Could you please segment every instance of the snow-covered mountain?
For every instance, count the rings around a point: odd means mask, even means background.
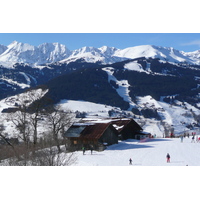
[[[118,49],[113,47],[110,47],[104,46],[100,48],[88,47],[83,47],[79,49],[72,51],[70,56],[67,58],[61,61],[61,63],[67,62],[66,63],[80,59],[80,58],[87,62],[94,63],[99,62],[103,64],[109,64],[122,61],[125,60],[129,59],[118,56],[116,56],[114,55],[117,50],[118,52]]]
[[[42,44],[37,47],[29,44],[13,41],[9,46],[0,45],[0,64],[6,67],[12,67],[16,63],[27,63],[35,66],[48,63],[52,63],[56,62],[67,63],[81,59],[87,62],[94,63],[99,62],[103,64],[109,64],[129,59],[133,59],[141,57],[152,58],[158,58],[164,62],[180,63],[196,64],[200,64],[200,52],[199,50],[192,52],[185,52],[177,50],[171,47],[165,47],[150,45],[144,45],[120,49],[113,47],[104,46],[99,48],[91,47],[83,47],[79,49],[71,51],[65,45],[57,43],[46,43]]]
[[[199,58],[197,57],[196,52],[187,53],[179,51],[171,47],[165,47],[150,45],[144,45],[140,46],[137,46],[128,48],[121,50],[116,51],[114,55],[119,57],[123,57],[133,59],[141,57],[152,58],[158,58],[162,61],[165,61],[175,63],[183,63],[185,62],[189,64],[199,64],[200,62]]]
[[[1,53],[0,58],[0,64],[4,66],[11,67],[16,63],[26,63],[34,65],[44,64],[47,63],[51,63],[59,61],[69,56],[71,51],[67,49],[64,45],[57,43],[46,43],[42,44],[37,47],[30,45],[26,43],[22,43],[15,41],[8,45],[6,50],[2,51],[4,53]]]
[[[193,52],[183,52],[181,53],[185,56],[190,57],[194,59],[200,60],[200,50],[197,50]]]
[[[118,62],[124,60],[123,58],[119,57],[115,57],[114,54],[118,49],[111,47],[104,46],[100,48],[88,47],[83,47],[74,51],[70,51],[65,45],[57,43],[46,43],[42,44],[37,47],[24,43],[15,41],[6,47],[2,45],[0,47],[0,65],[7,67],[12,67],[16,63],[27,63],[35,66],[43,64],[54,63],[60,61],[63,63],[69,63],[76,60],[81,58],[88,62],[94,63],[96,62],[100,62],[104,64]]]

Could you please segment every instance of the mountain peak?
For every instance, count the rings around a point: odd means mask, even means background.
[[[27,43],[22,43],[17,41],[13,41],[9,46],[8,44],[8,49],[12,49],[16,51],[20,51],[19,52],[30,50],[34,50],[34,46],[31,45]]]
[[[21,43],[15,40],[9,45],[15,45],[19,43]]]
[[[114,47],[103,46],[98,49],[102,52],[100,53],[105,53],[110,55],[116,53],[114,52],[118,50],[118,49]]]

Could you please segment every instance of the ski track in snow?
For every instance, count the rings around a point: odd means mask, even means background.
[[[107,72],[108,76],[108,81],[109,83],[111,79],[112,80],[120,87],[118,88],[119,89],[113,88],[116,89],[116,90],[120,97],[121,96],[124,100],[124,101],[128,102],[130,105],[129,111],[130,110],[135,106],[135,103],[134,103],[129,95],[129,86],[130,86],[127,80],[120,80],[120,81],[116,79],[116,78],[113,74],[114,71],[111,71],[114,69],[111,67],[107,67],[102,69],[103,70],[106,72]]]
[[[19,72],[19,74],[23,75],[27,82],[27,85],[30,85],[31,83],[30,79],[27,75],[27,74],[23,72]]]

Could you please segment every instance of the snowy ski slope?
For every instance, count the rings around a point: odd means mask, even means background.
[[[133,162],[131,166],[200,166],[200,143],[194,142],[190,142],[192,141],[192,137],[189,138],[187,137],[183,139],[183,142],[181,142],[180,138],[160,138],[150,139],[144,142],[139,142],[136,140],[131,140],[121,141],[117,144],[109,146],[107,149],[102,152],[93,151],[92,156],[90,151],[86,151],[85,155],[80,151],[76,152],[77,156],[77,163],[74,165],[83,166],[129,166],[129,159],[131,158]],[[169,163],[166,162],[166,154],[169,153],[171,157],[171,162]]]

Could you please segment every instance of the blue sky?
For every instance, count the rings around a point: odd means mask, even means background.
[[[44,0],[27,1],[23,0],[9,0],[1,3],[0,19],[2,19],[0,25],[0,44],[8,45],[15,40],[24,43],[28,43],[35,46],[47,42],[58,42],[66,45],[68,49],[72,50],[80,48],[84,46],[92,46],[97,48],[105,45],[121,49],[139,45],[154,45],[168,47],[173,47],[178,50],[182,50],[188,52],[200,49],[199,4],[197,0],[181,1],[181,8],[180,1],[169,0],[163,5],[157,0],[145,0],[139,1],[125,0],[121,1],[107,0],[102,0],[98,3],[92,0],[79,0],[66,2],[65,0],[50,1]]]
[[[121,49],[134,46],[141,45],[154,45],[168,47],[174,47],[175,49],[182,50],[187,52],[194,51],[200,49],[200,33],[0,33],[0,44],[8,45],[15,40],[19,42],[26,43],[36,46],[43,43],[47,42],[51,43],[58,42],[66,45],[68,49],[72,50],[80,48],[84,46],[88,46],[99,47],[106,45],[106,46],[115,47]]]

